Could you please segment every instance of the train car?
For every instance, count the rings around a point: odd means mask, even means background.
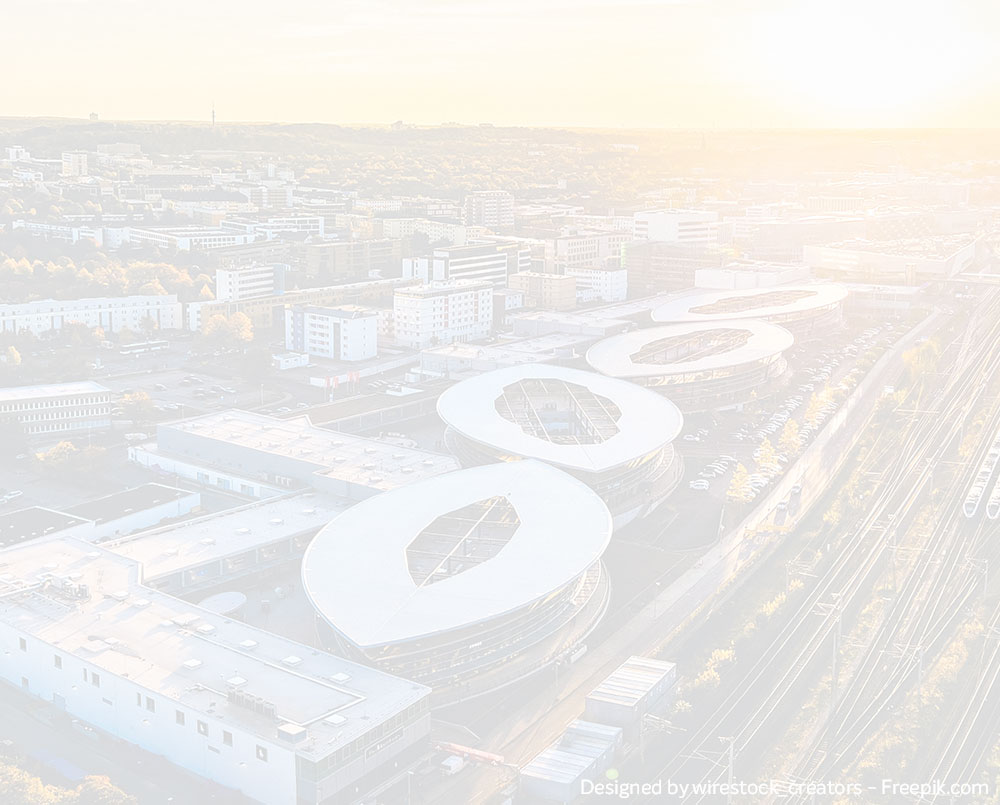
[[[989,485],[1000,458],[1000,427],[995,433],[989,450],[980,467],[963,505],[963,512],[967,518],[973,518],[979,510],[984,495]],[[1000,514],[1000,479],[993,488],[987,506],[987,516],[995,520]]]

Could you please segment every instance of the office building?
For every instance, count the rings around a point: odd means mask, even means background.
[[[419,279],[425,282],[439,282],[457,280],[469,280],[488,281],[498,288],[507,287],[509,275],[531,269],[531,250],[520,243],[500,242],[491,242],[466,246],[435,249],[431,257],[403,259],[403,277]]]
[[[52,384],[0,388],[0,421],[18,422],[27,436],[53,436],[72,435],[90,430],[109,428],[111,424],[111,390],[93,381],[80,381]]]
[[[85,542],[69,539],[35,540],[4,551],[4,572],[0,587],[5,604],[0,614],[1,678],[22,692],[92,726],[98,735],[139,747],[193,773],[267,805],[356,803],[382,785],[394,783],[426,752],[429,729],[429,689],[259,629],[146,586],[142,564]]]
[[[848,295],[847,289],[837,284],[810,284],[731,290],[701,291],[677,297],[654,308],[651,314],[653,321],[661,323],[716,323],[760,319],[785,328],[798,339],[822,338],[842,327],[844,301]]]
[[[569,273],[571,269],[610,266],[617,267],[621,265],[623,246],[633,239],[631,232],[611,231],[587,231],[560,236],[547,244],[549,252],[546,268],[558,274]]]
[[[253,235],[240,231],[233,231],[209,227],[155,227],[147,228],[134,226],[127,229],[126,241],[133,246],[147,246],[169,251],[209,251],[215,249],[244,245],[254,241]]]
[[[628,243],[623,248],[623,262],[627,272],[628,293],[633,297],[642,297],[672,291],[682,290],[694,287],[697,270],[719,268],[732,260],[732,256],[715,246],[639,240]]]
[[[577,303],[577,278],[572,275],[563,275],[528,271],[511,275],[507,283],[510,289],[523,293],[524,307],[547,310],[564,311],[574,309]]]
[[[60,300],[48,299],[22,303],[0,304],[0,332],[16,334],[27,330],[36,336],[59,330],[67,324],[78,323],[90,328],[100,327],[107,333],[117,333],[126,329],[141,333],[150,326],[158,330],[180,329],[183,325],[182,306],[175,295],[151,295]]]
[[[88,156],[86,152],[78,151],[66,152],[61,153],[62,167],[61,175],[65,177],[83,177],[88,175]]]
[[[706,246],[717,243],[719,224],[717,213],[709,211],[665,209],[636,212],[634,216],[634,235],[636,239]]]
[[[309,278],[326,282],[363,280],[372,276],[399,277],[403,256],[403,239],[394,237],[359,239],[338,241],[294,243],[290,248],[292,267]]]
[[[378,350],[378,313],[372,309],[351,305],[335,307],[293,306],[285,309],[285,347],[290,351],[341,361],[363,361],[376,357]]]
[[[492,190],[474,191],[466,196],[464,206],[464,221],[466,225],[479,226],[485,227],[497,233],[505,232],[513,228],[514,222],[514,198],[508,191]]]
[[[397,344],[416,349],[421,349],[432,345],[471,341],[489,336],[493,328],[493,287],[489,282],[465,280],[446,282],[432,282],[427,284],[396,289],[393,298],[394,338]]]
[[[284,279],[287,266],[283,264],[267,264],[228,268],[221,268],[216,271],[216,300],[220,302],[237,302],[257,298],[284,294]]]
[[[663,393],[685,413],[730,408],[740,408],[747,403],[771,394],[788,366],[783,354],[792,347],[793,337],[786,329],[763,321],[744,320],[731,322],[674,324],[635,330],[600,341],[587,351],[586,358],[591,368],[606,375],[630,381]]]
[[[603,501],[579,480],[539,461],[518,461],[466,469],[414,483],[351,507],[325,527],[310,544],[303,561],[303,587],[323,620],[326,640],[345,655],[434,688],[437,702],[448,706],[520,681],[550,665],[585,639],[606,611],[610,589],[600,560],[612,534],[612,518]]]
[[[576,279],[576,293],[578,301],[585,303],[600,301],[611,303],[625,301],[628,295],[628,273],[626,269],[618,265],[605,267],[585,266],[567,268],[565,274]]]
[[[975,260],[977,241],[973,236],[960,234],[933,236],[893,241],[856,240],[830,245],[812,245],[804,247],[804,260],[818,275],[839,281],[862,283],[916,285],[949,279],[971,268]]]
[[[464,466],[532,457],[561,468],[579,478],[603,498],[619,527],[654,510],[679,483],[684,465],[671,444],[682,428],[683,418],[678,408],[664,397],[631,383],[576,369],[543,364],[528,364],[498,369],[460,381],[438,397],[437,412],[447,426],[445,441]]]
[[[346,500],[359,500],[416,480],[456,469],[459,465],[454,457],[315,427],[306,416],[280,419],[241,410],[229,410],[157,425],[156,443],[130,446],[129,459],[162,472],[173,473],[196,482],[256,498],[273,496],[290,490],[310,488]]]

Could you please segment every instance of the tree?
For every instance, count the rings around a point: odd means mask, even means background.
[[[765,437],[759,445],[756,458],[756,462],[759,467],[771,467],[777,464],[777,454],[771,441]]]
[[[121,401],[121,406],[127,419],[131,419],[136,424],[148,422],[152,416],[153,406],[149,394],[144,391],[139,391],[125,395]]]
[[[826,404],[827,400],[825,392],[814,392],[811,396],[806,408],[804,419],[806,423],[814,428],[818,426],[820,417],[822,412],[822,407]]]
[[[15,347],[12,345],[7,348],[4,358],[4,361],[9,368],[17,367],[21,365],[22,361],[21,355]]]
[[[216,314],[210,317],[203,327],[203,335],[210,341],[221,347],[230,348],[243,347],[252,342],[254,335],[253,323],[245,313],[237,312],[228,318],[222,314]]]
[[[254,332],[253,323],[247,315],[241,312],[236,312],[230,317],[229,322],[233,337],[236,341],[242,344],[248,344],[254,339]]]
[[[747,469],[741,462],[736,466],[727,491],[727,499],[742,503],[749,502],[751,491],[749,484],[749,474]]]
[[[158,324],[152,317],[148,315],[142,319],[141,326],[144,336],[148,339],[158,328]]]
[[[206,339],[222,344],[229,340],[231,336],[231,329],[229,321],[225,315],[221,314],[214,314],[203,325],[202,332]]]
[[[790,418],[786,423],[779,438],[778,446],[780,451],[788,456],[797,453],[801,447],[801,438],[796,420]]]
[[[66,802],[78,805],[136,805],[135,798],[113,785],[107,776],[88,776],[70,795]]]
[[[921,344],[906,351],[903,355],[903,360],[908,372],[910,384],[914,384],[923,379],[936,368],[940,354],[940,351],[936,343],[930,340],[926,340]]]

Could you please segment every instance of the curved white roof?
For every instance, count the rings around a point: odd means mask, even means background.
[[[779,316],[823,308],[842,302],[848,295],[847,289],[837,284],[804,284],[800,285],[787,285],[739,290],[716,290],[686,295],[672,300],[654,309],[651,315],[654,322],[670,323],[738,320]],[[754,297],[763,297],[761,306],[739,310],[710,312],[698,311],[699,308],[731,300],[753,300]],[[767,297],[779,294],[805,294],[800,298],[781,304],[769,303]]]
[[[332,626],[358,646],[367,647],[414,639],[484,622],[513,611],[566,586],[599,560],[610,540],[613,519],[601,498],[576,478],[543,463],[531,460],[496,464],[452,472],[386,492],[358,503],[325,527],[310,543],[302,563],[303,586],[315,607]],[[520,523],[508,542],[493,557],[459,574],[419,586],[410,574],[406,548],[439,517],[495,496],[503,496],[512,504]]]
[[[728,323],[682,323],[637,330],[600,341],[588,350],[585,358],[592,368],[604,374],[617,378],[662,377],[667,375],[697,373],[754,363],[779,355],[792,346],[795,337],[782,327],[759,320],[747,320]],[[666,363],[651,363],[635,362],[632,357],[646,346],[659,340],[682,337],[692,334],[717,332],[721,330],[741,330],[748,334],[748,341],[741,346],[692,359]]]
[[[440,395],[436,409],[444,422],[468,439],[500,449],[513,455],[535,458],[573,470],[596,472],[614,468],[669,444],[679,434],[683,424],[682,414],[674,404],[659,394],[634,384],[588,371],[544,364],[527,364],[519,366],[501,368],[459,382]],[[585,387],[589,392],[610,399],[621,412],[615,423],[618,432],[600,443],[568,444],[551,441],[530,434],[497,412],[495,402],[509,385],[532,379],[561,381]]]

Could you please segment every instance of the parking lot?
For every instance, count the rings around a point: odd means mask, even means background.
[[[815,436],[880,355],[908,329],[904,323],[890,323],[885,325],[844,331],[819,343],[797,346],[788,354],[789,370],[774,395],[748,403],[742,410],[689,415],[685,419],[685,430],[676,445],[685,458],[687,483],[674,496],[709,496],[722,500],[729,498],[748,504],[764,494],[794,458]],[[794,503],[791,499],[779,505],[779,510],[785,510]]]

